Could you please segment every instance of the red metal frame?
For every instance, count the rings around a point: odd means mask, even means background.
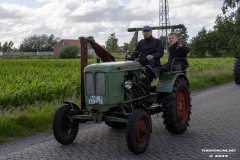
[[[81,54],[81,110],[87,109],[86,108],[85,95],[84,80],[84,68],[88,65],[87,52],[87,48],[86,39],[84,37],[80,37],[79,40],[80,40]]]
[[[94,42],[89,40],[88,43],[91,45],[95,52],[98,57],[104,62],[111,62],[115,61],[115,58],[107,51],[101,46],[98,44]]]

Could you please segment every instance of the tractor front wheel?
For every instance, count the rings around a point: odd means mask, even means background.
[[[189,88],[188,82],[183,78],[177,78],[174,84],[173,90],[172,93],[165,94],[163,97],[162,102],[163,110],[163,114],[162,116],[164,120],[164,124],[167,130],[171,133],[176,134],[180,134],[186,131],[189,124],[190,116],[191,111],[190,110],[191,108]]]
[[[64,105],[58,109],[55,113],[53,120],[53,133],[56,140],[60,143],[64,145],[66,145],[72,143],[75,139],[77,135],[79,126],[78,122],[75,121],[77,120],[71,120],[70,117],[71,115],[69,114],[71,110],[71,107],[68,105]]]
[[[234,66],[234,80],[237,85],[240,85],[240,58],[236,58]]]
[[[135,109],[131,114],[129,118],[127,126],[127,130],[126,137],[128,146],[131,152],[132,152],[135,154],[139,154],[144,152],[148,146],[150,138],[151,132],[151,123],[149,115],[145,110],[141,109]]]

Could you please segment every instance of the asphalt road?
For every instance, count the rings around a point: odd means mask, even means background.
[[[240,87],[232,83],[227,84],[191,94],[192,100],[192,111],[190,125],[188,129],[184,134],[178,135],[173,135],[168,132],[163,125],[162,114],[152,116],[153,122],[153,133],[152,133],[149,146],[143,154],[139,155],[135,155],[128,150],[125,133],[125,129],[117,130],[111,129],[103,123],[101,124],[88,124],[80,126],[79,133],[74,143],[64,146],[56,142],[51,133],[44,133],[18,140],[8,144],[0,145],[0,160],[11,159],[39,159],[43,160],[54,159],[58,160],[65,159],[87,159],[91,160],[98,159],[119,159],[123,160],[128,159],[195,159],[240,159]]]

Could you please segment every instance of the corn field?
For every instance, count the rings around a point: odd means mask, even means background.
[[[66,60],[68,61],[60,60],[0,60],[0,73],[1,77],[0,82],[0,104],[1,108],[5,108],[9,106],[15,106],[29,104],[34,103],[37,101],[47,101],[49,102],[56,99],[59,100],[79,94],[80,90],[80,60]]]
[[[11,60],[0,60],[0,109],[4,109],[8,107],[13,106],[25,105],[43,101],[49,102],[55,100],[63,100],[70,97],[80,95],[80,59],[70,60],[48,59],[32,59],[26,60],[18,59],[13,59]],[[223,82],[228,81],[230,77],[231,80],[232,72],[232,68],[234,60],[233,58],[206,58],[204,59],[189,59],[188,77],[193,86],[200,84],[199,80],[203,79],[203,83],[211,83],[212,81],[216,81],[225,77],[229,77]],[[161,64],[163,64],[168,60],[164,57]],[[96,60],[91,59],[90,63],[92,63]]]

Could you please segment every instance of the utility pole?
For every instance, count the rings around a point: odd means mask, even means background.
[[[159,26],[168,26],[170,25],[169,12],[169,7],[168,0],[159,0]],[[168,29],[163,29],[165,30],[159,30],[158,32],[158,36],[162,41],[163,44],[166,50],[167,47],[167,38],[169,31]]]

